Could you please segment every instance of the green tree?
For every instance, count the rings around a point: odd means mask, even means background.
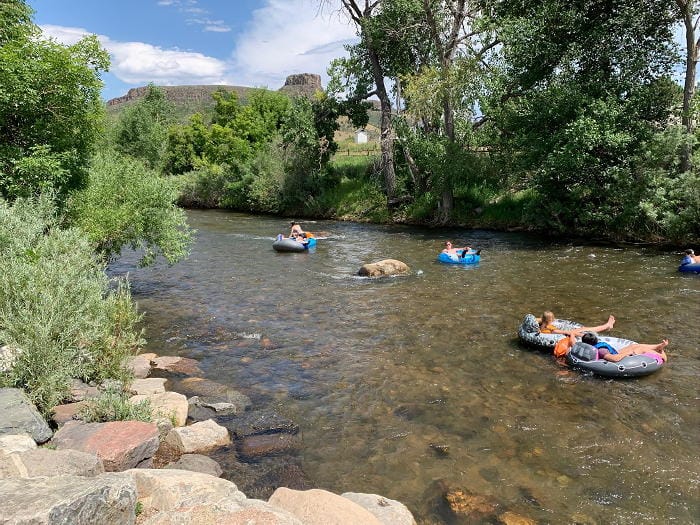
[[[116,124],[115,139],[116,149],[121,152],[143,160],[151,169],[159,169],[163,163],[163,159],[168,143],[168,127],[174,123],[174,106],[167,99],[164,91],[153,84],[149,84],[145,96],[124,110]]]
[[[104,152],[96,155],[90,168],[89,183],[85,189],[73,193],[66,207],[67,216],[71,224],[82,229],[106,259],[117,256],[125,246],[143,251],[142,264],[150,264],[158,254],[163,255],[171,264],[187,256],[192,234],[187,225],[184,212],[173,204],[178,194],[173,182],[148,169],[141,161],[112,152]]]
[[[536,189],[537,195],[530,218],[536,224],[557,231],[625,235],[635,230],[640,218],[639,202],[645,198],[649,185],[646,173],[639,164],[647,143],[668,121],[674,96],[667,83],[674,57],[672,50],[672,5],[663,0],[653,0],[641,3],[633,0],[517,1],[498,2],[496,11],[505,73],[501,91],[491,100],[490,107],[500,134],[500,145],[507,162],[504,166],[518,174]]]
[[[94,36],[87,37],[72,46],[65,46],[39,37],[38,29],[29,20],[30,9],[21,0],[8,0],[0,3],[0,111],[0,195],[10,198],[37,193],[52,185],[62,197],[71,189],[82,187],[85,177],[85,169],[103,124],[103,104],[100,97],[101,87],[100,72],[108,70],[108,56]],[[31,163],[40,167],[37,173],[28,176],[29,163],[22,160],[26,157],[33,157]],[[55,175],[47,171],[44,167],[57,163],[60,167]]]

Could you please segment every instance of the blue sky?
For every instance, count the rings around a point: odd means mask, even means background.
[[[85,34],[97,34],[103,46],[110,52],[112,65],[109,73],[103,74],[103,98],[108,99],[125,94],[130,87],[142,86],[152,82],[159,85],[202,84],[229,84],[277,89],[282,86],[287,75],[297,73],[316,73],[321,75],[325,87],[327,67],[332,59],[344,55],[343,45],[355,40],[355,30],[340,10],[340,0],[154,0],[26,0],[35,11],[34,22],[41,27],[44,34],[66,44],[74,43]]]

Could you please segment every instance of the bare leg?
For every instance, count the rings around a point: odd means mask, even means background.
[[[593,327],[584,327],[578,328],[572,331],[573,334],[580,337],[584,332],[600,332],[614,328],[615,320],[614,316],[610,315],[608,321],[604,324]]]
[[[618,351],[618,355],[625,356],[642,354],[648,352],[654,352],[660,354],[664,362],[668,359],[664,349],[669,343],[665,338],[661,343],[655,344],[640,344],[636,343],[627,346]]]

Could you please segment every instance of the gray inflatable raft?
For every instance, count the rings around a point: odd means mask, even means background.
[[[289,238],[284,238],[273,242],[272,246],[275,251],[282,252],[305,252],[308,248],[308,244],[301,243],[293,239]]]
[[[595,347],[579,341],[574,346],[566,355],[566,362],[573,367],[606,377],[623,378],[646,376],[655,372],[662,368],[663,364],[653,357],[645,354],[627,356],[617,362],[613,362],[598,358],[598,353]],[[602,337],[598,339],[605,342],[617,349],[623,348],[634,342],[628,340],[611,337]]]

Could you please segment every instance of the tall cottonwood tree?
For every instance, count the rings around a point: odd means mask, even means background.
[[[695,96],[696,82],[696,70],[699,57],[697,52],[700,45],[700,36],[698,36],[698,26],[700,22],[699,8],[694,0],[676,0],[676,4],[679,10],[685,32],[686,47],[684,88],[683,92],[682,123],[688,136],[693,135],[695,124],[695,117],[693,113],[693,101]],[[692,149],[690,140],[686,140],[681,150],[681,172],[689,171],[692,167]]]
[[[437,90],[442,111],[443,129],[445,135],[450,143],[450,149],[460,148],[455,130],[456,107],[473,109],[477,102],[476,93],[468,91],[477,82],[464,76],[474,77],[486,74],[479,65],[487,52],[495,46],[498,42],[488,24],[483,23],[485,17],[482,3],[471,0],[422,0],[423,12],[434,57],[435,66],[439,79]],[[446,181],[441,192],[441,208],[438,221],[443,222],[449,221],[454,204],[454,198],[452,181]]]
[[[529,219],[541,226],[555,230],[623,236],[637,227],[642,219],[639,204],[650,190],[650,174],[639,168],[639,159],[645,155],[647,142],[668,123],[675,94],[668,86],[674,60],[672,27],[674,23],[673,5],[665,0],[504,0],[496,5],[497,24],[503,44],[502,55],[506,70],[502,91],[493,101],[500,133],[500,144],[510,163],[508,168],[521,175],[525,184],[536,189],[537,199]]]
[[[392,123],[392,106],[386,82],[386,77],[393,76],[381,51],[385,44],[384,39],[387,35],[377,31],[376,19],[381,15],[384,1],[380,0],[342,0],[343,8],[355,25],[360,42],[350,48],[350,59],[342,59],[335,62],[336,70],[344,70],[342,74],[347,79],[354,79],[350,98],[361,100],[376,96],[380,104],[380,136],[381,166],[387,198],[390,203],[396,194],[396,176],[394,162],[394,129]]]

